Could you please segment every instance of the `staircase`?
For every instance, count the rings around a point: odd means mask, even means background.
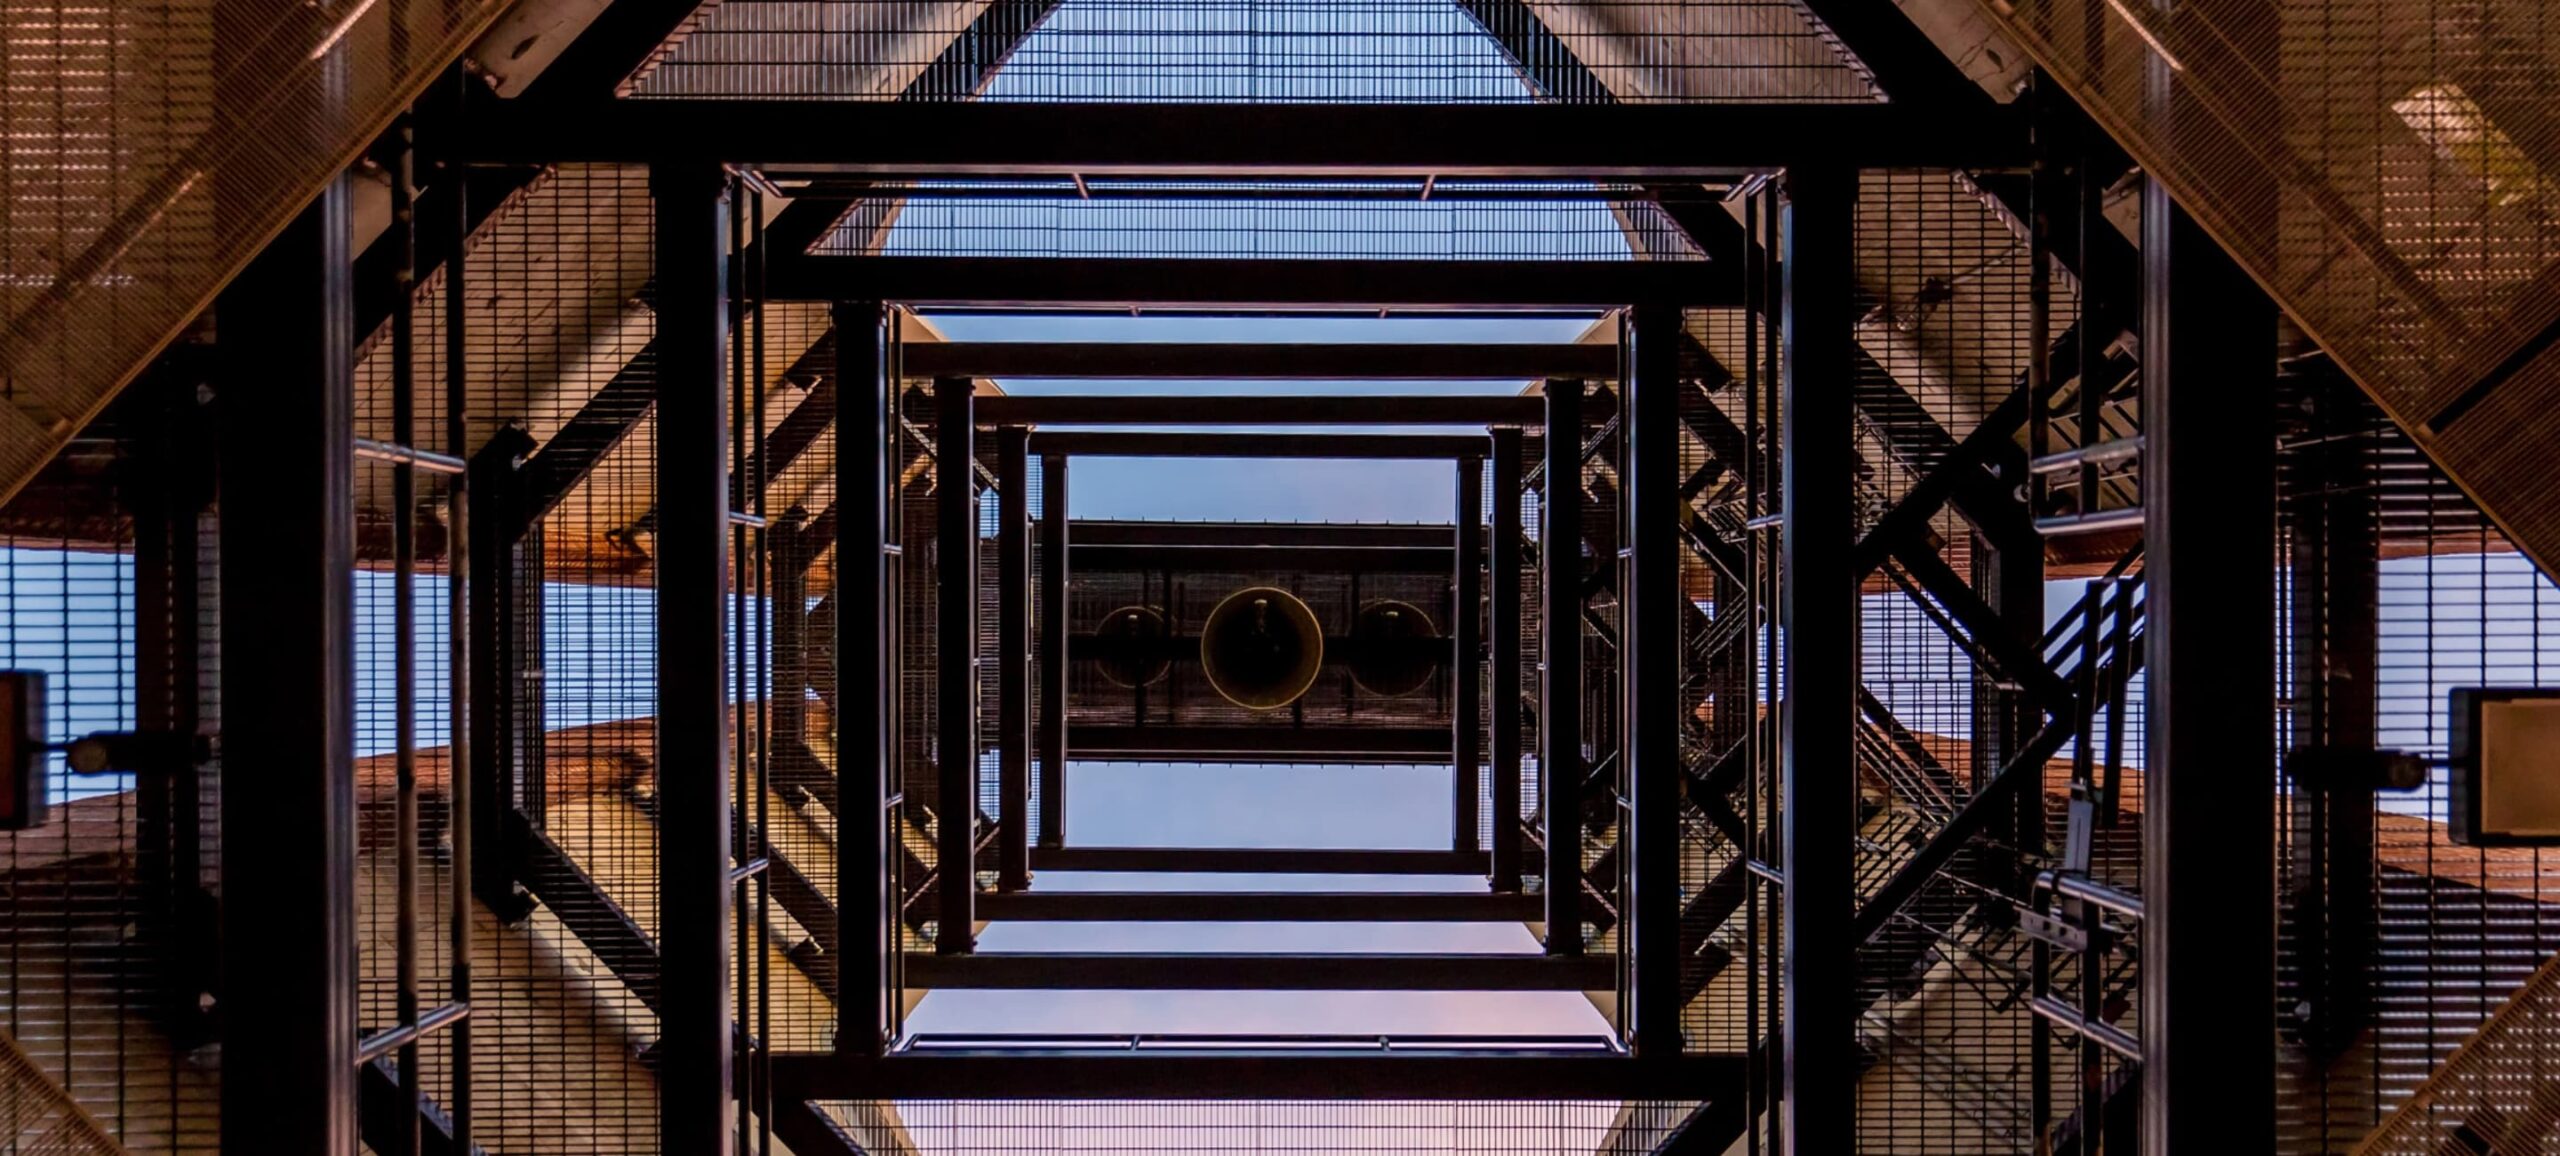
[[[471,0],[422,0],[398,6],[357,0],[228,0],[220,5],[42,5],[12,13],[3,31],[9,62],[0,82],[9,145],[7,182],[0,192],[0,386],[0,501],[15,493],[170,340],[193,323],[224,284],[335,175],[343,171],[506,6]]]
[[[19,1046],[14,1037],[0,1031],[0,1133],[12,1152],[40,1153],[46,1156],[124,1156],[124,1151],[101,1124]]]
[[[2478,3],[2285,6],[2246,0],[2183,0],[2172,13],[2102,0],[2021,0],[1980,7],[2116,137],[2545,573],[2560,561],[2560,491],[2549,486],[2542,448],[2560,431],[2560,43],[2548,35],[2546,9],[2532,0],[2486,0]],[[2154,63],[2174,69],[2169,102],[2148,100],[2144,75]]]

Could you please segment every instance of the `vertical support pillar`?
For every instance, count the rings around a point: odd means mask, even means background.
[[[1785,685],[1780,711],[1783,787],[1784,1124],[1791,1152],[1809,1154],[1853,1151],[1858,1063],[1855,1033],[1852,851],[1857,832],[1854,726],[1858,685],[1859,582],[1849,559],[1855,543],[1852,390],[1855,310],[1852,238],[1858,174],[1852,169],[1796,167],[1786,173],[1783,270],[1781,646]]]
[[[1041,847],[1063,847],[1064,766],[1067,757],[1068,637],[1069,632],[1068,581],[1069,524],[1068,456],[1050,453],[1043,458],[1041,519],[1039,527],[1041,559],[1040,692],[1041,704],[1038,794],[1040,820],[1037,838]]]
[[[133,388],[150,392],[150,417],[133,440],[124,498],[134,524],[136,729],[191,736],[202,733],[204,610],[200,562],[213,483],[205,440],[196,435],[204,418],[194,357],[168,357]],[[201,1000],[216,987],[206,949],[216,938],[206,917],[213,906],[203,884],[201,765],[192,759],[166,773],[139,776],[135,781],[136,871],[144,896],[136,933],[161,969],[160,1008],[181,1048],[206,1043],[212,1022]]]
[[[939,924],[936,947],[943,954],[966,954],[974,948],[975,842],[978,717],[977,590],[978,566],[977,504],[974,493],[974,382],[968,378],[942,378],[935,381],[937,424],[936,457],[938,684],[938,829]]]
[[[729,588],[728,361],[728,177],[714,164],[660,164],[650,171],[656,223],[657,346],[663,383],[657,404],[656,483],[658,502],[656,639],[658,682],[656,765],[660,847],[661,1065],[659,1069],[661,1140],[665,1151],[724,1156],[734,1150],[734,1130],[729,1127],[733,1046],[730,1006],[731,809],[727,623]]]
[[[1521,559],[1522,438],[1520,429],[1507,427],[1492,432],[1492,539],[1489,554],[1489,622],[1491,681],[1490,739],[1492,830],[1490,854],[1493,891],[1517,893],[1521,887],[1521,816],[1522,762],[1521,737],[1522,652]]]
[[[1584,772],[1581,744],[1582,530],[1584,495],[1581,480],[1582,381],[1558,378],[1545,382],[1544,487],[1539,546],[1542,645],[1539,753],[1543,799],[1541,830],[1547,862],[1543,865],[1547,954],[1576,957],[1583,954],[1582,883],[1582,804],[1580,788]]]
[[[2287,455],[2293,636],[2293,730],[2288,746],[2370,750],[2376,746],[2380,542],[2372,447],[2363,435],[2353,383],[2333,371],[2304,380],[2312,426],[2304,447]],[[2291,891],[2284,904],[2296,949],[2289,954],[2281,1007],[2298,1010],[2297,1026],[2305,1047],[2326,1058],[2349,1046],[2370,1020],[2369,966],[2375,933],[2374,828],[2375,795],[2371,786],[2294,781]]]
[[[1015,892],[1030,886],[1029,831],[1031,753],[1034,740],[1031,705],[1031,574],[1027,427],[1013,426],[998,431],[999,481],[999,663],[998,678],[1000,815],[998,889]]]
[[[838,302],[834,307],[838,384],[835,396],[837,609],[835,646],[838,741],[838,972],[836,1052],[846,1057],[879,1055],[889,1033],[889,1002],[898,902],[892,888],[888,771],[893,755],[890,726],[897,615],[891,603],[889,407],[893,385],[886,373],[883,307],[879,302]]]
[[[1682,316],[1676,306],[1642,305],[1634,309],[1622,435],[1624,450],[1621,544],[1621,739],[1629,807],[1622,854],[1629,866],[1623,928],[1631,970],[1625,1022],[1638,1056],[1676,1054],[1680,1047],[1679,971],[1681,754],[1679,749],[1682,611],[1676,532],[1681,523],[1677,345]]]
[[[2148,1154],[2274,1150],[2274,903],[2272,894],[2273,750],[2273,309],[2261,291],[2153,181],[2143,199],[2143,485],[2147,586],[2147,755],[2143,824],[2143,922],[2139,1005],[2143,1051],[2142,1144]]]
[[[1468,852],[1480,850],[1480,803],[1483,774],[1483,604],[1482,589],[1484,457],[1466,453],[1455,459],[1455,530],[1453,580],[1452,664],[1453,850]]]
[[[475,895],[504,920],[520,919],[531,903],[515,886],[511,815],[518,806],[517,786],[526,730],[539,731],[539,720],[522,717],[524,615],[531,606],[524,576],[517,547],[525,525],[520,461],[530,441],[519,429],[504,428],[471,458],[466,483],[472,497],[465,537],[468,569],[466,623],[472,653],[480,658],[464,672],[469,690],[468,796],[466,814],[473,850],[469,873]]]
[[[355,1052],[357,1023],[353,596],[351,191],[342,174],[226,289],[218,304],[222,363],[221,554],[229,574],[221,593],[222,620],[255,632],[238,668],[255,671],[256,691],[224,696],[222,726],[230,773],[221,777],[221,813],[242,824],[243,834],[222,841],[223,1030],[222,1148],[225,1153],[340,1156],[356,1147]]]
[[[808,693],[817,673],[810,662],[811,643],[808,628],[807,574],[827,544],[817,539],[811,520],[796,508],[772,517],[765,536],[769,609],[768,660],[772,685],[767,704],[775,787],[824,781],[824,771],[807,755]]]

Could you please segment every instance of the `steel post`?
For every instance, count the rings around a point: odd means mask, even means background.
[[[729,459],[728,177],[717,165],[665,164],[651,168],[656,227],[657,346],[662,377],[655,438],[658,718],[655,730],[659,842],[660,1058],[658,1070],[661,1138],[665,1150],[723,1156],[735,1148],[729,1120],[733,1050],[731,1011],[731,755],[729,734]]]
[[[974,382],[966,377],[935,379],[936,436],[934,480],[936,498],[937,688],[939,732],[936,745],[939,898],[937,950],[948,955],[971,952],[974,942],[976,791],[978,751],[978,532],[975,490]]]
[[[1040,731],[1036,745],[1039,760],[1038,795],[1039,827],[1036,840],[1043,848],[1064,846],[1064,804],[1069,660],[1067,652],[1070,623],[1068,592],[1069,531],[1068,456],[1054,453],[1043,456],[1041,519],[1038,527],[1041,559],[1040,590]]]
[[[2144,532],[2147,592],[2147,773],[2144,786],[2140,1008],[2143,1073],[2142,1143],[2145,1152],[2271,1151],[2275,1145],[2274,971],[2273,806],[2273,446],[2274,310],[2263,293],[2154,181],[2144,194],[2142,375]]]
[[[1493,499],[1487,618],[1489,623],[1491,680],[1490,740],[1492,828],[1491,855],[1493,890],[1513,893],[1521,889],[1522,695],[1522,437],[1517,428],[1493,430],[1491,491]]]
[[[1459,455],[1455,460],[1455,545],[1452,577],[1453,607],[1451,630],[1453,658],[1450,674],[1452,693],[1452,788],[1453,806],[1452,849],[1469,852],[1481,848],[1481,801],[1483,781],[1482,737],[1482,494],[1484,458],[1480,455]]]
[[[221,811],[242,833],[221,842],[223,1029],[222,1151],[235,1154],[341,1156],[356,1147],[357,924],[353,581],[353,357],[349,179],[341,174],[235,279],[219,300],[221,380],[220,546],[227,573],[221,592],[221,621],[251,626],[256,643],[238,656],[238,670],[255,670],[256,691],[226,695],[221,712],[226,764],[240,771],[221,776]]]
[[[997,686],[999,785],[998,889],[1019,891],[1030,885],[1028,813],[1031,805],[1031,759],[1034,740],[1031,705],[1031,539],[1027,443],[1029,430],[1015,425],[997,431],[999,520],[998,533],[998,659]]]
[[[1544,494],[1539,541],[1542,644],[1539,755],[1543,800],[1541,830],[1545,850],[1546,950],[1551,955],[1581,955],[1584,946],[1581,907],[1583,755],[1581,741],[1582,552],[1581,380],[1556,379],[1545,382]]]
[[[1677,349],[1682,317],[1678,308],[1643,305],[1633,312],[1622,430],[1620,705],[1628,815],[1622,831],[1628,870],[1623,929],[1630,966],[1625,1022],[1638,1055],[1675,1055],[1680,1048],[1679,947],[1681,856],[1679,815],[1685,771],[1680,750],[1683,610],[1677,535],[1681,520]]]
[[[845,1056],[880,1055],[892,1022],[888,1010],[898,897],[891,890],[888,771],[892,755],[890,720],[896,616],[890,602],[891,475],[889,409],[893,384],[886,374],[884,311],[879,301],[858,301],[834,305],[837,386],[835,401],[837,510],[834,533],[837,563],[835,660],[838,784],[838,973],[836,1053]]]
[[[1854,1150],[1856,1086],[1861,1067],[1855,1032],[1853,851],[1857,832],[1855,729],[1858,688],[1859,577],[1849,557],[1856,542],[1852,395],[1856,280],[1852,245],[1858,174],[1849,168],[1807,168],[1787,172],[1784,216],[1781,505],[1782,526],[1781,653],[1786,679],[1781,702],[1784,1020],[1784,1122],[1789,1151],[1810,1155]]]

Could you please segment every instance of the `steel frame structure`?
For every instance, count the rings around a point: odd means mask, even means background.
[[[658,518],[669,528],[659,765],[702,773],[668,783],[662,943],[622,916],[573,924],[580,937],[629,940],[625,981],[668,1021],[660,1071],[670,1147],[725,1153],[733,1039],[726,1001],[732,862],[718,607],[732,487],[716,452],[727,331],[717,163],[832,176],[1012,174],[1558,176],[1692,182],[1785,170],[1791,213],[1782,270],[1771,233],[1698,243],[1751,269],[1736,282],[1673,263],[1308,262],[1237,288],[1208,263],[810,257],[777,238],[812,239],[824,221],[771,231],[766,298],[830,301],[838,370],[820,417],[882,448],[899,373],[941,378],[941,449],[962,461],[982,426],[1001,446],[1004,793],[997,890],[955,870],[940,877],[940,958],[905,959],[886,773],[895,653],[886,616],[838,613],[833,647],[850,725],[839,744],[872,772],[826,783],[838,820],[840,910],[833,912],[834,1053],[770,1058],[776,1126],[802,1152],[830,1150],[807,1100],[904,1097],[1693,1096],[1741,1135],[1766,1056],[1699,1056],[1681,1051],[1683,925],[1759,879],[1778,883],[1786,912],[1783,1139],[1800,1151],[1849,1151],[1859,1068],[1845,997],[1871,939],[1978,831],[2026,820],[2042,764],[2146,658],[2154,671],[2156,750],[2193,762],[2197,733],[2243,713],[2198,676],[2170,685],[2172,643],[2209,647],[2231,624],[2195,611],[2173,628],[2163,559],[2160,625],[2062,671],[2018,624],[2026,603],[1976,595],[1918,532],[1950,503],[2009,560],[2004,590],[2036,577],[2016,534],[2032,520],[1990,475],[2042,399],[2042,370],[1861,537],[1847,517],[1847,466],[1825,424],[1847,425],[1848,215],[1859,167],[2020,168],[2035,160],[2022,114],[1983,101],[1898,15],[1814,0],[1901,100],[1876,107],[1060,107],[603,99],[599,93],[678,26],[689,6],[624,0],[517,109],[500,116],[480,95],[427,128],[429,144],[456,163],[647,162],[660,194],[657,372],[686,390],[607,389],[578,420],[622,430],[656,405],[694,436],[662,440]],[[1030,569],[1016,558],[1157,547],[1088,538],[1062,516],[1071,457],[1096,453],[1311,452],[1312,435],[1234,435],[1183,442],[1030,425],[1343,422],[1485,424],[1486,438],[1320,438],[1326,454],[1492,460],[1493,541],[1393,547],[1469,574],[1490,554],[1494,840],[1392,861],[1378,853],[1072,848],[1057,825],[1066,757],[1113,748],[1065,724],[1066,632],[1029,621]],[[1148,896],[1154,917],[1528,918],[1547,924],[1546,956],[1484,960],[1264,960],[1267,983],[1448,982],[1582,985],[1609,975],[1627,999],[1631,1055],[1291,1049],[1098,1059],[1074,1050],[891,1051],[900,994],[913,982],[1179,984],[1196,959],[1108,961],[970,955],[971,918],[1099,919],[1136,910],[1128,895],[1039,893],[1034,871],[1154,869],[1489,871],[1483,896]],[[1787,566],[1784,839],[1731,812],[1732,791],[1769,773],[1760,739],[1702,766],[1684,748],[1652,631],[1680,632],[1679,550],[1737,563],[1686,511],[1699,486],[1673,469],[1681,305],[1767,312],[1788,344],[1781,546]],[[1839,725],[1881,713],[1858,696],[1854,631],[1839,631],[1839,603],[1882,566],[1948,610],[1942,622],[2019,715],[1984,790],[1862,906],[1850,906],[1846,834],[1806,818],[1849,816],[1844,784],[1796,768],[1853,764]],[[1525,347],[1456,352],[909,347],[904,371],[882,322],[885,303],[1634,309],[1614,446],[1586,444],[1585,383],[1617,372],[1615,347]],[[524,585],[513,544],[599,453],[565,436],[536,456],[504,440],[474,458],[471,575],[470,757],[477,894],[504,914],[596,887],[515,812],[516,740],[540,728],[508,688]],[[2200,1127],[2166,1113],[2172,1099],[2202,1119],[2257,1087],[2239,1056],[2260,1047],[2211,993],[2170,984],[2161,963],[2250,906],[2229,880],[2232,787],[2162,793],[2142,1038],[2153,1150]],[[1448,376],[1550,376],[1543,397],[1447,404],[1377,397],[1350,408],[975,397],[969,375],[1054,370],[1112,376],[1431,377]],[[2255,302],[2223,269],[2187,270],[2206,243],[2157,200],[2147,241],[2146,389],[2161,398],[2205,356],[2249,363],[2251,332],[2231,318],[2170,313],[2170,276],[2198,276],[2190,302]],[[838,554],[844,606],[891,604],[891,461],[840,449],[837,509],[800,529]],[[2209,550],[2252,541],[2246,512],[2209,507],[2250,463],[2172,444],[2163,430],[2145,508],[2154,540],[2191,525]],[[1619,749],[1584,756],[1580,633],[1592,581],[1616,582],[1632,616],[1621,629]],[[1517,566],[1538,566],[1547,647],[1535,710],[1546,789],[1533,837],[1517,823],[1519,792]],[[1625,519],[1597,576],[1579,558],[1586,464],[1614,447]],[[1732,883],[1681,896],[1676,832],[1694,813],[1744,844]],[[337,879],[326,846],[241,848],[238,879]],[[313,992],[232,972],[231,1006],[321,1023]],[[296,1035],[276,1041],[295,1102],[339,1091],[311,1060],[352,1041]],[[946,569],[944,654],[968,655],[977,570]],[[1584,852],[1591,806],[1613,806],[1611,777],[1625,780],[1629,841],[1594,861]],[[1728,471],[1766,471],[1761,431],[1694,429]],[[299,494],[225,458],[237,493],[338,501],[343,477]],[[327,465],[326,403],[306,415],[259,410]],[[252,611],[322,631],[333,608],[240,592]],[[973,486],[944,494],[948,547],[976,551]],[[1629,872],[1624,910],[1603,910],[1565,869]],[[1546,525],[1534,560],[1522,557],[1518,496],[1539,485]],[[239,345],[304,354],[344,335],[251,332]],[[1584,928],[1617,924],[1631,963],[1585,958]],[[977,863],[975,815],[943,829],[943,862]],[[303,520],[282,546],[333,559],[338,545]],[[968,711],[944,711],[946,752],[978,742]],[[970,798],[975,759],[950,759],[943,798]],[[1029,523],[1024,483],[1036,457],[1050,517]],[[972,698],[966,662],[944,663],[945,703]],[[1047,566],[1038,602],[1062,607],[1068,566]],[[305,707],[337,701],[332,671],[312,669]],[[232,727],[235,754],[290,719]],[[1331,736],[1302,753],[1341,758],[1359,738]],[[1551,69],[1531,77],[1545,91],[1590,82]],[[1535,431],[1544,461],[1524,471],[1523,440]],[[1022,825],[1035,792],[1047,802],[1038,832]],[[342,296],[341,251],[321,285]],[[1400,758],[1432,748],[1403,735]]]

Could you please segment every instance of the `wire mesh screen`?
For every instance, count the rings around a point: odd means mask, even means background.
[[[1871,934],[1859,952],[1856,995],[1863,1055],[1858,1126],[1861,1150],[1901,1152],[2029,1152],[2081,1133],[2082,1088],[2107,1088],[2114,1061],[2029,1014],[2029,996],[2078,989],[2078,958],[2046,959],[2016,924],[2035,871],[2056,866],[2130,886],[2141,760],[2139,699],[2125,697],[2138,621],[2125,542],[2038,538],[2021,499],[2004,488],[1946,499],[1921,483],[1946,469],[2022,464],[2034,316],[2033,261],[2023,220],[2009,204],[1958,172],[1896,171],[1863,174],[1854,230],[1861,315],[1856,324],[1854,438],[1860,534],[1882,537],[1859,604],[1861,689],[1855,725],[1861,821],[1855,852],[1858,899]],[[1995,786],[2035,801],[2033,821],[1992,823],[1924,863],[1923,853],[1949,839],[1956,814]],[[2090,1017],[2112,1024],[2129,1016],[2132,970],[2111,956]],[[2072,327],[2078,286],[2064,268],[2045,303],[2056,335]],[[2055,587],[2056,602],[2079,595],[2082,610],[2054,615],[2041,580],[2075,574],[2106,575],[2088,588]],[[2054,733],[2045,720],[2068,715],[2070,699],[2086,700],[2085,724]],[[2110,392],[2110,437],[2131,431],[2132,413]],[[2121,787],[2074,820],[2068,797]],[[1999,548],[2027,552],[2026,578],[1996,557]],[[1989,459],[1962,446],[1992,445]]]
[[[897,205],[896,226],[881,238],[878,212],[852,212],[812,249],[820,254],[916,256],[1435,260],[1703,260],[1703,255],[1656,203],[1664,194],[1634,186],[1577,182],[1413,180],[1211,182],[1088,178],[1069,181],[1020,180],[919,184],[899,191],[897,199],[875,194],[866,205]]]
[[[1993,11],[2000,24],[2071,90],[2393,415],[2537,558],[2551,559],[2559,507],[2543,484],[2543,460],[2515,430],[2542,430],[2560,374],[2551,328],[2560,317],[2560,193],[2552,175],[2560,170],[2560,63],[2549,6],[2529,0],[2480,0],[2450,4],[2325,4],[2302,9],[2226,0],[2179,4],[2170,13],[2093,0],[2039,0]],[[2169,100],[2147,100],[2146,71],[2172,76]]]
[[[2540,1141],[2500,1128],[2536,1120],[2538,1078],[2494,1044],[2479,1058],[2504,1078],[2491,1089],[2476,1070],[2437,1069],[2559,950],[2560,861],[2543,849],[2457,847],[2446,834],[2451,802],[2444,771],[2413,792],[2320,792],[2289,782],[2279,846],[2283,907],[2278,1011],[2285,1034],[2279,1105],[2285,1152],[2347,1152],[2388,1116],[2392,1126],[2364,1151],[2441,1152],[2463,1125],[2496,1150]],[[2550,686],[2560,605],[2557,589],[2373,406],[2315,358],[2289,377],[2281,494],[2293,628],[2289,708],[2278,715],[2291,744],[2359,743],[2441,757],[2449,744],[2448,693],[2459,686]],[[2527,990],[2518,1013],[2531,1022],[2538,997]],[[2363,686],[2349,672],[2372,670]]]
[[[720,6],[624,88],[627,96],[1163,103],[1494,103],[1543,99],[1569,102],[1864,101],[1878,98],[1863,66],[1802,6],[1779,0],[1649,0],[1503,4],[1464,0],[1002,0],[990,5],[912,0],[752,0]]]
[[[396,5],[285,3],[139,5],[48,2],[11,5],[0,17],[0,124],[10,142],[6,181],[0,188],[0,312],[0,373],[11,385],[0,421],[0,495],[13,492],[205,305],[229,277],[494,17],[497,7],[457,0]]]
[[[219,1142],[218,1077],[198,1048],[213,1041],[201,1003],[217,989],[208,960],[219,835],[209,807],[218,772],[203,764],[142,777],[74,775],[58,754],[35,763],[52,810],[46,825],[0,836],[0,984],[15,1116],[3,1143],[12,1151],[52,1151],[47,1141],[133,1152],[212,1152]],[[208,456],[182,451],[181,434],[201,419],[198,370],[182,352],[82,434],[0,513],[8,537],[0,553],[0,666],[48,676],[48,741],[63,742],[99,730],[166,729],[192,734],[219,713],[212,682],[219,655]]]
[[[1621,409],[1617,382],[1586,381],[1581,411],[1583,512],[1579,565],[1568,567],[1590,593],[1583,601],[1585,615],[1578,632],[1582,665],[1580,750],[1585,776],[1580,792],[1583,809],[1585,951],[1619,955],[1625,942],[1620,925],[1625,908],[1627,859],[1622,853],[1627,789],[1620,767],[1620,656],[1617,644],[1622,618],[1616,578],[1616,562],[1624,524],[1615,462]]]
[[[896,797],[902,801],[895,825],[901,845],[902,911],[908,916],[906,948],[929,950],[939,932],[937,878],[942,866],[935,837],[943,810],[937,771],[941,700],[937,689],[940,669],[936,490],[948,475],[933,438],[937,410],[930,389],[901,386],[892,426],[899,482],[896,496],[899,581],[897,598],[898,656],[894,719],[897,740]]]

